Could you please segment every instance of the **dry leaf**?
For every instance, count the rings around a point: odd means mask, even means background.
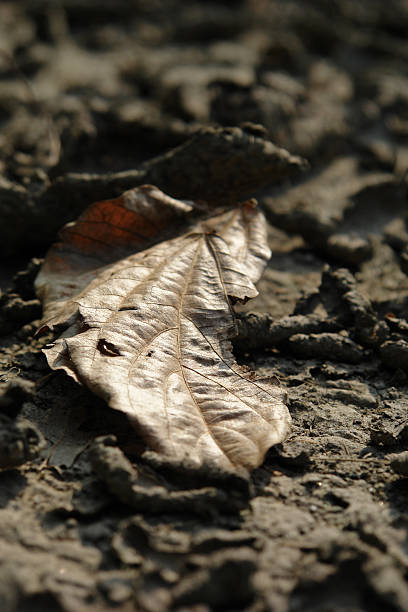
[[[38,293],[44,301],[45,323],[48,327],[65,324],[68,328],[45,353],[52,369],[61,369],[105,399],[112,408],[124,411],[150,447],[175,464],[187,460],[190,464],[232,471],[251,470],[260,464],[269,447],[283,440],[288,433],[290,418],[284,402],[284,393],[274,381],[256,379],[236,364],[229,340],[235,333],[235,321],[231,303],[237,300],[244,301],[258,294],[255,286],[270,255],[266,241],[265,220],[252,201],[185,228],[190,214],[196,208],[193,203],[174,200],[150,185],[127,192],[116,200],[94,204],[73,224],[64,229],[61,240],[52,248],[36,281]],[[184,234],[159,242],[171,230],[174,236],[183,227]]]

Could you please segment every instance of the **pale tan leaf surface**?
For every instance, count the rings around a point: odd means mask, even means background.
[[[261,463],[268,448],[284,439],[288,433],[290,418],[284,402],[284,393],[275,382],[256,380],[237,365],[231,351],[229,339],[235,332],[235,321],[230,298],[244,300],[258,295],[253,282],[257,280],[269,256],[265,238],[264,218],[253,203],[248,203],[198,224],[185,234],[101,267],[101,273],[72,300],[65,301],[62,310],[70,315],[69,327],[46,353],[50,366],[55,369],[62,369],[105,399],[111,407],[125,412],[151,448],[176,464],[185,460],[198,467],[206,466],[229,471],[244,471],[253,469]]]
[[[265,219],[258,209],[256,200],[250,200],[230,211],[216,216],[203,222],[201,231],[208,232],[213,230],[227,242],[230,255],[237,261],[244,266],[246,274],[254,284],[259,280],[271,255],[267,242],[267,231]]]
[[[91,204],[75,222],[69,223],[60,231],[58,242],[53,245],[36,280],[36,290],[43,303],[44,309],[44,318],[49,326],[65,322],[77,309],[70,300],[91,282],[103,267],[128,255],[144,249],[155,243],[173,235],[186,225],[189,214],[193,211],[194,204],[173,199],[152,185],[144,185],[138,188],[127,191],[117,198]]]

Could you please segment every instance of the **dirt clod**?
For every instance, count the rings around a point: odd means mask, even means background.
[[[3,389],[0,389],[0,412],[12,418],[16,417],[20,412],[23,402],[33,398],[35,384],[25,379],[18,378],[7,383]]]
[[[408,476],[408,451],[407,451],[391,456],[391,467],[394,472],[400,475],[404,476]]]
[[[0,414],[1,431],[0,434],[0,468],[8,468],[17,466],[34,459],[38,457],[45,445],[43,437],[36,427],[26,421],[10,419],[6,414]]]

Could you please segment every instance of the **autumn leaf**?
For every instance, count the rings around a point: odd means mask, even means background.
[[[269,379],[258,380],[235,363],[229,339],[236,334],[233,301],[244,301],[258,294],[254,284],[259,278],[270,255],[267,243],[264,217],[252,200],[204,220],[190,221],[199,205],[172,199],[153,186],[144,186],[124,193],[119,199],[94,204],[74,223],[64,229],[59,242],[52,248],[36,281],[37,290],[44,303],[46,327],[66,327],[64,334],[45,350],[50,367],[64,370],[78,382],[86,385],[115,409],[125,412],[148,446],[173,463],[187,461],[198,468],[204,466],[230,471],[244,472],[260,465],[268,448],[284,439],[288,432],[290,419],[281,387]]]

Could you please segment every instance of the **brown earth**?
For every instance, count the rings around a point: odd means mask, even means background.
[[[0,611],[147,611],[270,610],[278,612],[408,611],[408,319],[408,245],[406,172],[408,167],[408,2],[404,0],[312,0],[237,0],[228,2],[91,0],[29,0],[0,3],[0,285]],[[86,204],[147,181],[165,186],[172,195],[227,200],[256,195],[269,220],[272,258],[258,288],[261,294],[239,314],[240,335],[234,344],[238,359],[261,375],[278,377],[287,390],[294,431],[285,443],[272,449],[249,482],[173,470],[141,450],[126,420],[61,373],[50,373],[40,350],[51,337],[34,338],[42,311],[32,285],[42,259],[62,223],[73,219]],[[310,163],[308,168],[293,158],[288,172],[277,158],[272,163],[259,143],[266,137]]]

